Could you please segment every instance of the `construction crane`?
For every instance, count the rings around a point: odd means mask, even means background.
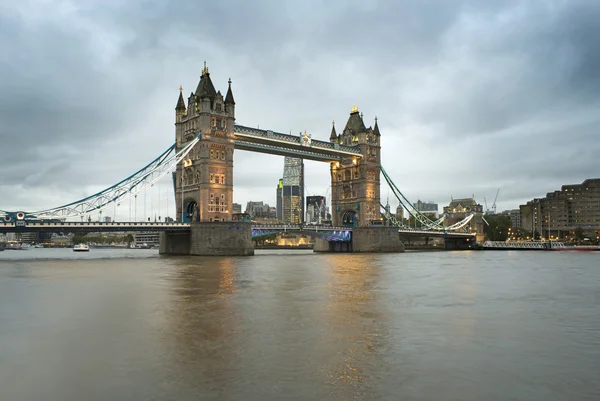
[[[492,205],[493,214],[496,214],[496,203],[500,189],[500,187],[497,191],[494,201]]]
[[[489,214],[489,210],[487,202],[485,197],[484,196],[485,212],[487,214]]]

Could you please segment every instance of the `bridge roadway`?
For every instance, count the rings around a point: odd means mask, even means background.
[[[120,232],[151,231],[184,231],[190,229],[190,223],[143,222],[32,222],[26,222],[21,226],[12,222],[0,222],[0,233],[19,232]],[[308,225],[253,225],[252,230],[272,233],[281,232],[312,232],[316,233],[323,232],[337,233],[344,232],[351,232],[353,228],[343,227],[320,226]],[[474,237],[472,233],[448,232],[446,233],[438,231],[416,230],[398,229],[400,236],[455,238],[457,239],[470,238]],[[391,226],[376,226],[386,230]]]

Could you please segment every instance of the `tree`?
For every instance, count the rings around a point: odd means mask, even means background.
[[[127,242],[128,245],[131,245],[132,242],[134,242],[134,237],[133,235],[129,233],[124,238],[124,242]]]
[[[574,238],[578,241],[583,241],[585,237],[584,231],[582,227],[577,227],[574,231]]]
[[[509,228],[512,228],[512,223],[509,217],[505,215],[487,215],[487,213],[484,217],[488,224],[484,225],[484,233],[487,239],[491,241],[506,241],[508,237]]]

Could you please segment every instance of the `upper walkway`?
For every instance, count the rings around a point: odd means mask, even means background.
[[[299,157],[305,159],[326,162],[332,162],[339,161],[343,158],[352,157],[359,158],[363,157],[358,146],[349,146],[313,139],[306,132],[302,135],[298,136],[291,135],[239,125],[234,125],[235,141],[235,148],[237,149],[284,156]]]

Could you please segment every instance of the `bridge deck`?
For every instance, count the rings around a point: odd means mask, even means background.
[[[12,222],[0,222],[0,233],[15,232],[123,232],[127,231],[131,232],[138,231],[179,231],[190,229],[190,223],[139,222],[28,222],[24,221],[21,226]],[[345,227],[317,226],[307,225],[253,225],[251,229],[273,232],[351,232],[353,228]],[[471,238],[475,236],[469,233],[429,231],[423,230],[406,230],[398,229],[400,236]],[[382,230],[392,228],[389,226],[381,226]]]

